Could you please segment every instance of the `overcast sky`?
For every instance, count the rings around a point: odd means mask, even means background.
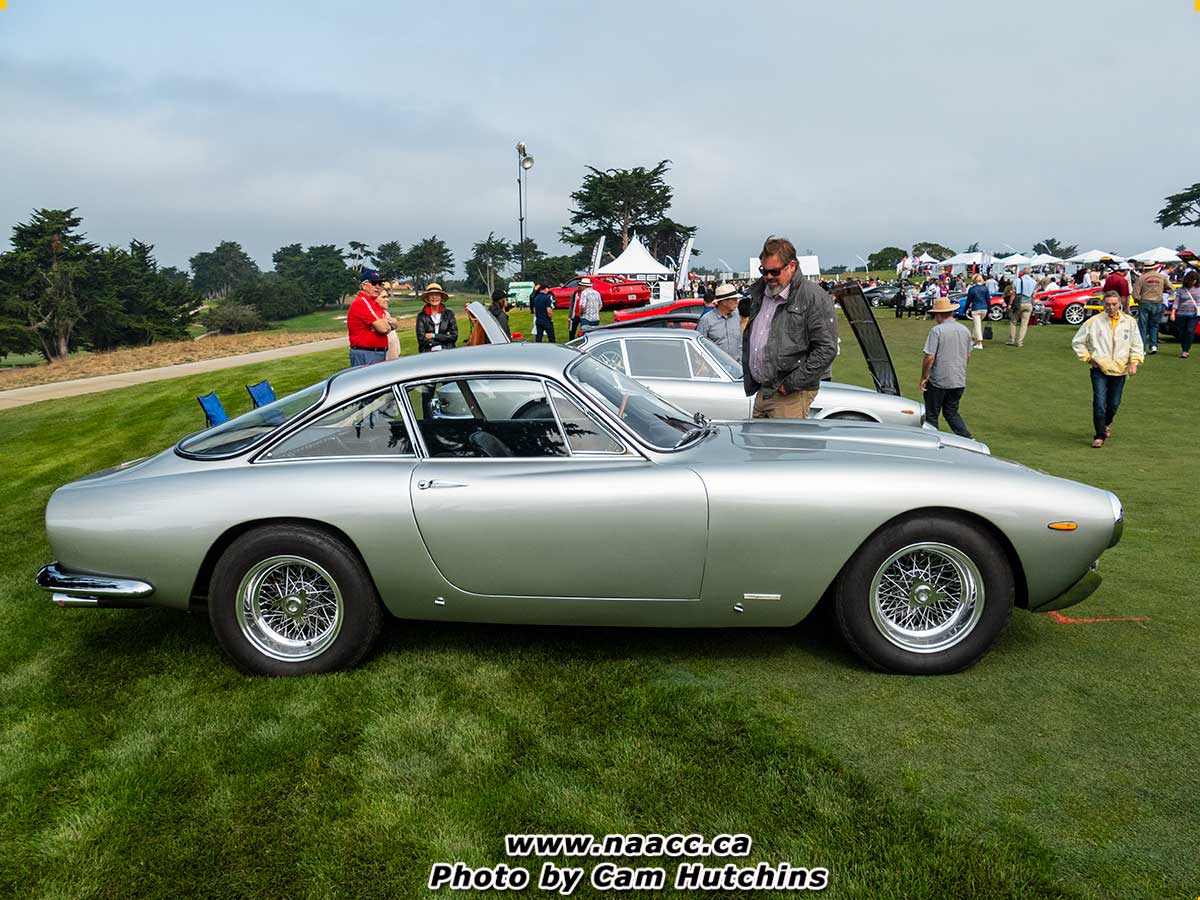
[[[1200,244],[1200,229],[1160,229],[1153,220],[1165,197],[1200,181],[1200,120],[1193,106],[1200,21],[1192,0],[974,3],[821,3],[489,2],[384,3],[263,0],[254,4],[10,0],[0,15],[0,236],[36,208],[78,206],[89,238],[102,243],[153,242],[161,264],[186,267],[188,257],[225,239],[238,241],[266,269],[279,245],[398,240],[405,246],[433,232],[448,241],[459,264],[489,231],[517,238],[516,142],[524,139],[536,161],[529,180],[528,233],[552,251],[586,166],[625,168],[671,158],[676,220],[698,226],[699,264],[744,266],[767,233],[783,233],[833,266],[884,246],[934,240],[959,250],[974,241],[1003,252],[1048,237],[1128,255],[1157,245]]]

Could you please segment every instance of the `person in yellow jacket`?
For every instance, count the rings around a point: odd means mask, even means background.
[[[1123,311],[1121,297],[1116,291],[1109,291],[1104,294],[1104,314],[1090,318],[1081,325],[1072,341],[1072,348],[1080,359],[1089,364],[1093,391],[1093,418],[1095,434],[1092,444],[1092,448],[1101,448],[1112,433],[1112,423],[1120,403],[1127,375],[1135,375],[1138,367],[1144,360],[1144,346],[1136,319]]]

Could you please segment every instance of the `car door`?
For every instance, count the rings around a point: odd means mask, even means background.
[[[707,549],[707,497],[701,478],[687,467],[655,463],[639,454],[576,403],[563,388],[529,376],[497,375],[449,378],[407,385],[405,393],[422,445],[422,458],[411,475],[410,494],[422,540],[442,576],[459,590],[485,596],[594,599],[669,600],[698,599]],[[457,390],[472,418],[443,418],[438,411]]]
[[[687,412],[699,412],[714,419],[743,419],[747,417],[748,402],[741,384],[736,384],[712,361],[699,352],[690,337],[661,337],[640,336],[625,338],[626,373]]]

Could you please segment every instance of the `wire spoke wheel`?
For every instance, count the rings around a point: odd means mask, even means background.
[[[300,662],[317,657],[331,646],[340,632],[345,616],[343,597],[335,580],[322,566],[301,556],[281,555],[264,559],[252,566],[240,581],[236,597],[236,612],[238,625],[244,637],[261,653],[273,659],[289,662]]]
[[[969,556],[947,543],[922,542],[906,546],[889,555],[877,569],[869,587],[870,614],[875,626],[887,641],[904,650],[924,654],[940,652],[957,644],[971,634],[984,612],[984,581],[979,569]]]

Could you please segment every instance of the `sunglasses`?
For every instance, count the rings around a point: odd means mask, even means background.
[[[769,268],[764,267],[760,265],[759,270],[762,275],[774,277],[779,276],[788,266]]]

